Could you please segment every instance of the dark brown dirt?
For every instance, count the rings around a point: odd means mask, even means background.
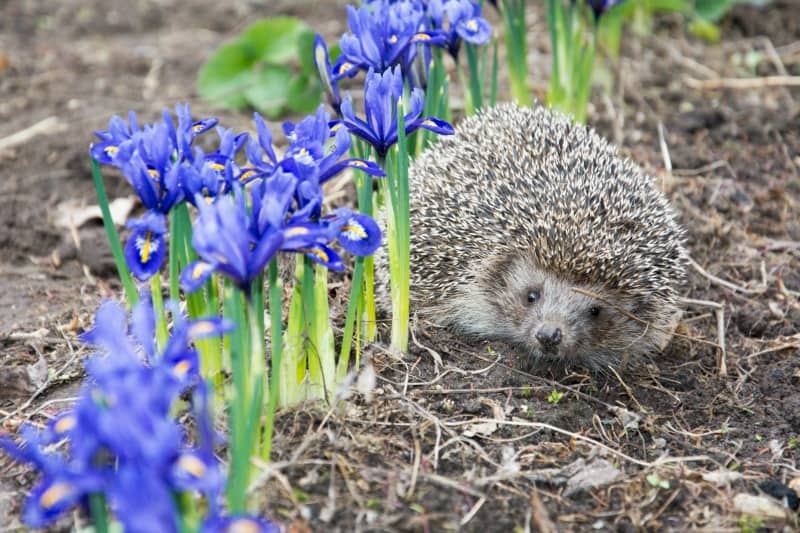
[[[280,413],[275,446],[276,469],[253,494],[260,510],[299,531],[537,531],[554,524],[558,531],[711,530],[796,529],[798,515],[772,519],[753,518],[739,509],[737,495],[757,494],[760,481],[798,482],[800,420],[800,90],[782,87],[704,90],[696,84],[715,79],[800,74],[800,13],[790,0],[761,9],[739,6],[722,21],[723,42],[711,46],[687,35],[678,17],[662,17],[652,37],[626,39],[620,61],[621,87],[609,97],[596,93],[590,121],[660,180],[687,227],[691,257],[706,273],[692,267],[684,296],[691,300],[677,338],[664,353],[641,367],[598,376],[577,373],[536,376],[519,371],[515,353],[506,346],[469,341],[420,322],[409,355],[398,359],[376,345],[366,350],[379,376],[371,399],[358,396],[334,410],[310,405]],[[211,51],[255,18],[280,13],[301,15],[331,40],[344,30],[344,2],[212,2],[205,0],[189,2],[18,2],[0,4],[0,142],[51,116],[56,118],[38,135],[0,151],[0,340],[1,383],[22,375],[19,388],[0,390],[0,421],[9,432],[25,421],[43,422],[73,396],[82,373],[75,335],[87,326],[98,300],[118,291],[99,225],[82,227],[78,251],[69,232],[53,224],[59,205],[68,200],[95,203],[86,152],[94,130],[104,128],[110,115],[135,109],[143,120],[153,120],[163,107],[189,100],[196,115],[214,114],[230,128],[249,128],[250,114],[213,110],[197,98],[194,87],[196,71]],[[0,457],[0,530],[17,530],[20,504],[33,480],[29,470]],[[567,495],[564,468],[580,460],[616,467],[619,477],[602,486]],[[548,72],[547,37],[538,6],[532,21],[533,74]],[[112,197],[132,194],[122,180],[110,174],[105,181]],[[721,375],[719,340],[724,338],[727,374]],[[725,310],[722,332],[709,301]],[[724,471],[741,476],[717,483],[712,475]]]

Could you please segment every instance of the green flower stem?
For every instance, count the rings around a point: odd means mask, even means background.
[[[387,191],[388,212],[387,223],[392,306],[392,328],[391,345],[393,349],[403,352],[407,351],[408,339],[410,268],[410,223],[408,173],[408,154],[407,139],[405,134],[404,107],[401,101],[397,108],[398,126],[398,143],[391,153],[391,160],[387,167],[387,178],[382,183]]]
[[[282,288],[279,277],[277,259],[273,259],[269,265],[268,281],[269,285],[269,310],[271,334],[271,362],[269,396],[267,407],[261,458],[266,461],[270,461],[272,439],[274,427],[274,418],[279,396],[279,382],[281,378],[281,362],[283,343],[282,333],[283,328],[282,319]]]
[[[108,533],[109,529],[109,521],[105,495],[102,493],[91,493],[89,496],[89,507],[95,533]]]
[[[425,103],[423,116],[434,116],[447,120],[450,109],[449,102],[449,89],[446,72],[443,61],[442,49],[438,47],[432,47],[432,61],[428,75],[428,84],[425,91]],[[417,141],[409,144],[409,154],[415,158],[425,148],[437,140],[438,136],[426,129],[420,129],[414,135]]]
[[[180,229],[179,227],[180,223],[176,215],[175,208],[169,213],[169,226],[168,261],[170,288],[170,299],[177,302],[180,296],[179,281],[180,272],[179,255],[179,248],[177,243],[182,242],[183,236],[179,237]]]
[[[365,335],[367,342],[374,342],[377,338],[377,317],[374,290],[374,260],[372,256],[368,256],[363,262],[364,280],[362,295],[362,301],[364,313],[363,320]],[[362,213],[369,216],[373,216],[373,177],[365,173],[362,173],[356,180],[359,210]],[[385,169],[385,162],[378,158],[378,163]],[[355,267],[358,268],[358,262]]]
[[[498,43],[497,39],[493,39],[492,63],[491,76],[491,83],[489,97],[489,107],[495,106],[497,100],[498,80]]]
[[[161,350],[165,347],[168,336],[168,331],[162,294],[161,289],[161,280],[160,273],[157,273],[151,277],[150,281],[152,301],[153,308],[156,321],[156,337],[157,345]]]
[[[472,114],[483,106],[484,78],[481,74],[479,66],[478,47],[466,42],[465,47],[468,62],[469,78],[468,86],[469,96],[467,110],[468,115]]]
[[[533,103],[528,86],[526,27],[526,0],[503,0],[503,7],[504,31],[512,96],[520,105],[529,106]]]
[[[249,411],[248,405],[250,397],[248,383],[249,350],[250,338],[249,326],[242,301],[243,293],[229,284],[225,291],[225,316],[234,321],[237,327],[230,336],[232,376],[232,387],[229,403],[230,471],[226,490],[230,512],[245,512],[245,497],[249,474],[250,453],[251,449],[247,442]]]
[[[314,310],[309,337],[310,341],[308,352],[308,358],[309,380],[313,387],[313,398],[322,398],[328,403],[332,402],[336,389],[336,361],[334,337],[330,322],[328,295],[328,270],[324,266],[316,264],[312,265],[310,260],[306,258],[307,264],[311,269],[310,273],[313,277],[313,290]]]
[[[110,212],[108,198],[105,189],[102,176],[99,165],[92,157],[91,162],[91,170],[105,229],[115,262],[120,279],[124,289],[127,301],[132,308],[138,301],[138,292],[135,283],[125,260],[118,234]]]
[[[304,313],[303,283],[304,277],[304,258],[301,254],[296,257],[295,279],[289,309],[289,315],[287,321],[285,344],[281,360],[279,388],[279,405],[286,406],[298,403],[302,398],[301,386],[305,380],[306,368],[304,353],[306,327]]]
[[[354,330],[358,330],[355,326],[355,319],[362,305],[365,257],[357,257],[352,279],[343,335],[342,338],[339,357],[336,374],[337,381],[341,382],[346,376],[349,366]],[[359,362],[357,357],[354,365],[357,369]]]
[[[197,531],[199,524],[198,509],[192,500],[192,494],[189,492],[181,492],[172,494],[174,503],[178,510],[179,533],[192,533]]]

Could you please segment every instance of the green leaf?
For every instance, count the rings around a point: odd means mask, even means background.
[[[708,22],[715,22],[722,18],[726,11],[732,7],[738,0],[695,0],[695,11],[699,17]]]
[[[301,72],[307,76],[313,76],[316,78],[318,75],[314,58],[313,44],[316,35],[310,31],[303,31],[298,36],[296,46],[298,52]]]
[[[685,13],[691,11],[691,3],[687,0],[649,0],[649,8],[654,12],[681,12]]]
[[[279,117],[286,106],[289,95],[291,72],[289,68],[284,66],[270,66],[251,73],[252,82],[244,91],[244,96],[250,105],[264,114],[271,119],[275,119]]]
[[[272,118],[277,118],[285,109],[290,96],[294,92],[300,92],[300,96],[294,96],[292,108],[299,107],[306,109],[319,102],[319,87],[312,89],[309,79],[316,79],[317,75],[312,53],[314,35],[302,20],[292,17],[281,16],[257,21],[246,28],[238,38],[220,47],[202,67],[198,76],[198,93],[205,99],[218,105],[235,108],[240,108],[251,105]],[[306,83],[296,82],[293,91],[290,83],[299,66]],[[299,104],[302,96],[304,106]]]
[[[314,112],[320,104],[321,98],[321,88],[319,83],[313,78],[305,76],[295,76],[291,81],[289,85],[286,105],[291,111],[302,114],[308,114]]]
[[[720,41],[721,31],[719,27],[713,23],[697,17],[695,17],[690,24],[688,30],[694,35],[712,44]]]
[[[243,86],[250,83],[252,75],[250,70],[253,64],[252,59],[244,49],[236,44],[225,45],[216,52],[200,70],[198,78],[198,91],[201,97],[215,103],[237,108],[246,105],[246,99],[242,96]]]
[[[303,21],[294,17],[281,16],[257,21],[245,29],[238,41],[243,46],[251,50],[260,62],[282,65],[298,57],[298,38],[305,32],[311,32]]]

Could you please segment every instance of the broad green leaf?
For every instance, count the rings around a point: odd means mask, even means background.
[[[295,76],[290,83],[287,99],[287,106],[291,111],[302,114],[308,114],[314,112],[320,104],[321,98],[321,89],[320,85],[315,78],[310,78],[306,76]]]
[[[299,53],[298,46],[299,39],[302,34],[310,31],[302,20],[294,17],[281,16],[257,21],[244,30],[239,40],[242,45],[252,50],[255,56],[262,62],[281,65],[297,58]]]
[[[719,42],[721,32],[718,26],[699,17],[695,17],[689,25],[689,31],[694,35],[710,43],[715,43]]]
[[[729,8],[731,8],[738,0],[695,0],[695,9],[698,16],[704,20],[710,22],[715,22],[721,18]]]
[[[692,7],[689,0],[648,0],[650,9],[654,11],[669,12],[690,12]]]
[[[313,43],[316,35],[310,31],[304,31],[298,36],[296,45],[299,56],[301,71],[304,75],[318,77],[316,66],[314,59]]]
[[[235,108],[243,107],[248,103],[243,93],[246,87],[252,84],[252,71],[255,59],[242,47],[236,43],[223,45],[202,67],[198,77],[198,91],[201,97],[215,103]]]
[[[289,94],[291,74],[290,69],[284,66],[269,66],[253,73],[252,79],[253,83],[244,91],[244,95],[250,105],[271,119],[275,119],[279,117],[285,108]]]

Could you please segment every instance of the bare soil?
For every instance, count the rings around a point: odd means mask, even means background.
[[[368,398],[358,395],[336,408],[310,404],[279,413],[274,464],[266,470],[256,491],[259,510],[297,531],[476,531],[793,530],[799,526],[796,511],[761,519],[743,509],[744,494],[782,505],[759,488],[765,480],[800,487],[800,167],[800,88],[755,81],[751,87],[725,88],[729,78],[800,76],[800,11],[792,0],[781,0],[761,9],[739,6],[722,21],[722,42],[710,45],[687,34],[679,17],[659,17],[653,35],[626,38],[619,64],[607,66],[622,80],[611,93],[595,92],[589,121],[656,177],[680,213],[694,263],[683,293],[688,300],[678,335],[665,352],[642,366],[601,375],[522,372],[514,350],[500,344],[475,343],[424,323],[415,323],[411,352],[401,359],[376,344],[365,351],[377,372],[377,387]],[[301,16],[332,41],[345,30],[344,2],[154,1],[10,1],[0,4],[0,336],[0,423],[11,433],[23,422],[43,423],[74,397],[82,375],[81,350],[74,336],[88,326],[98,301],[119,292],[99,220],[72,232],[55,224],[64,202],[96,203],[86,154],[94,130],[105,128],[109,116],[135,109],[143,120],[155,120],[162,108],[189,100],[195,115],[216,115],[228,128],[248,129],[250,114],[216,110],[196,98],[195,75],[212,50],[256,18],[281,13]],[[20,530],[19,509],[35,477],[28,469],[0,456],[0,530]],[[548,73],[548,37],[538,3],[530,20],[531,72],[542,78],[532,88],[540,93]],[[132,195],[121,177],[107,176],[110,197]],[[600,486],[581,485],[581,473]],[[337,306],[346,291],[336,290]]]

